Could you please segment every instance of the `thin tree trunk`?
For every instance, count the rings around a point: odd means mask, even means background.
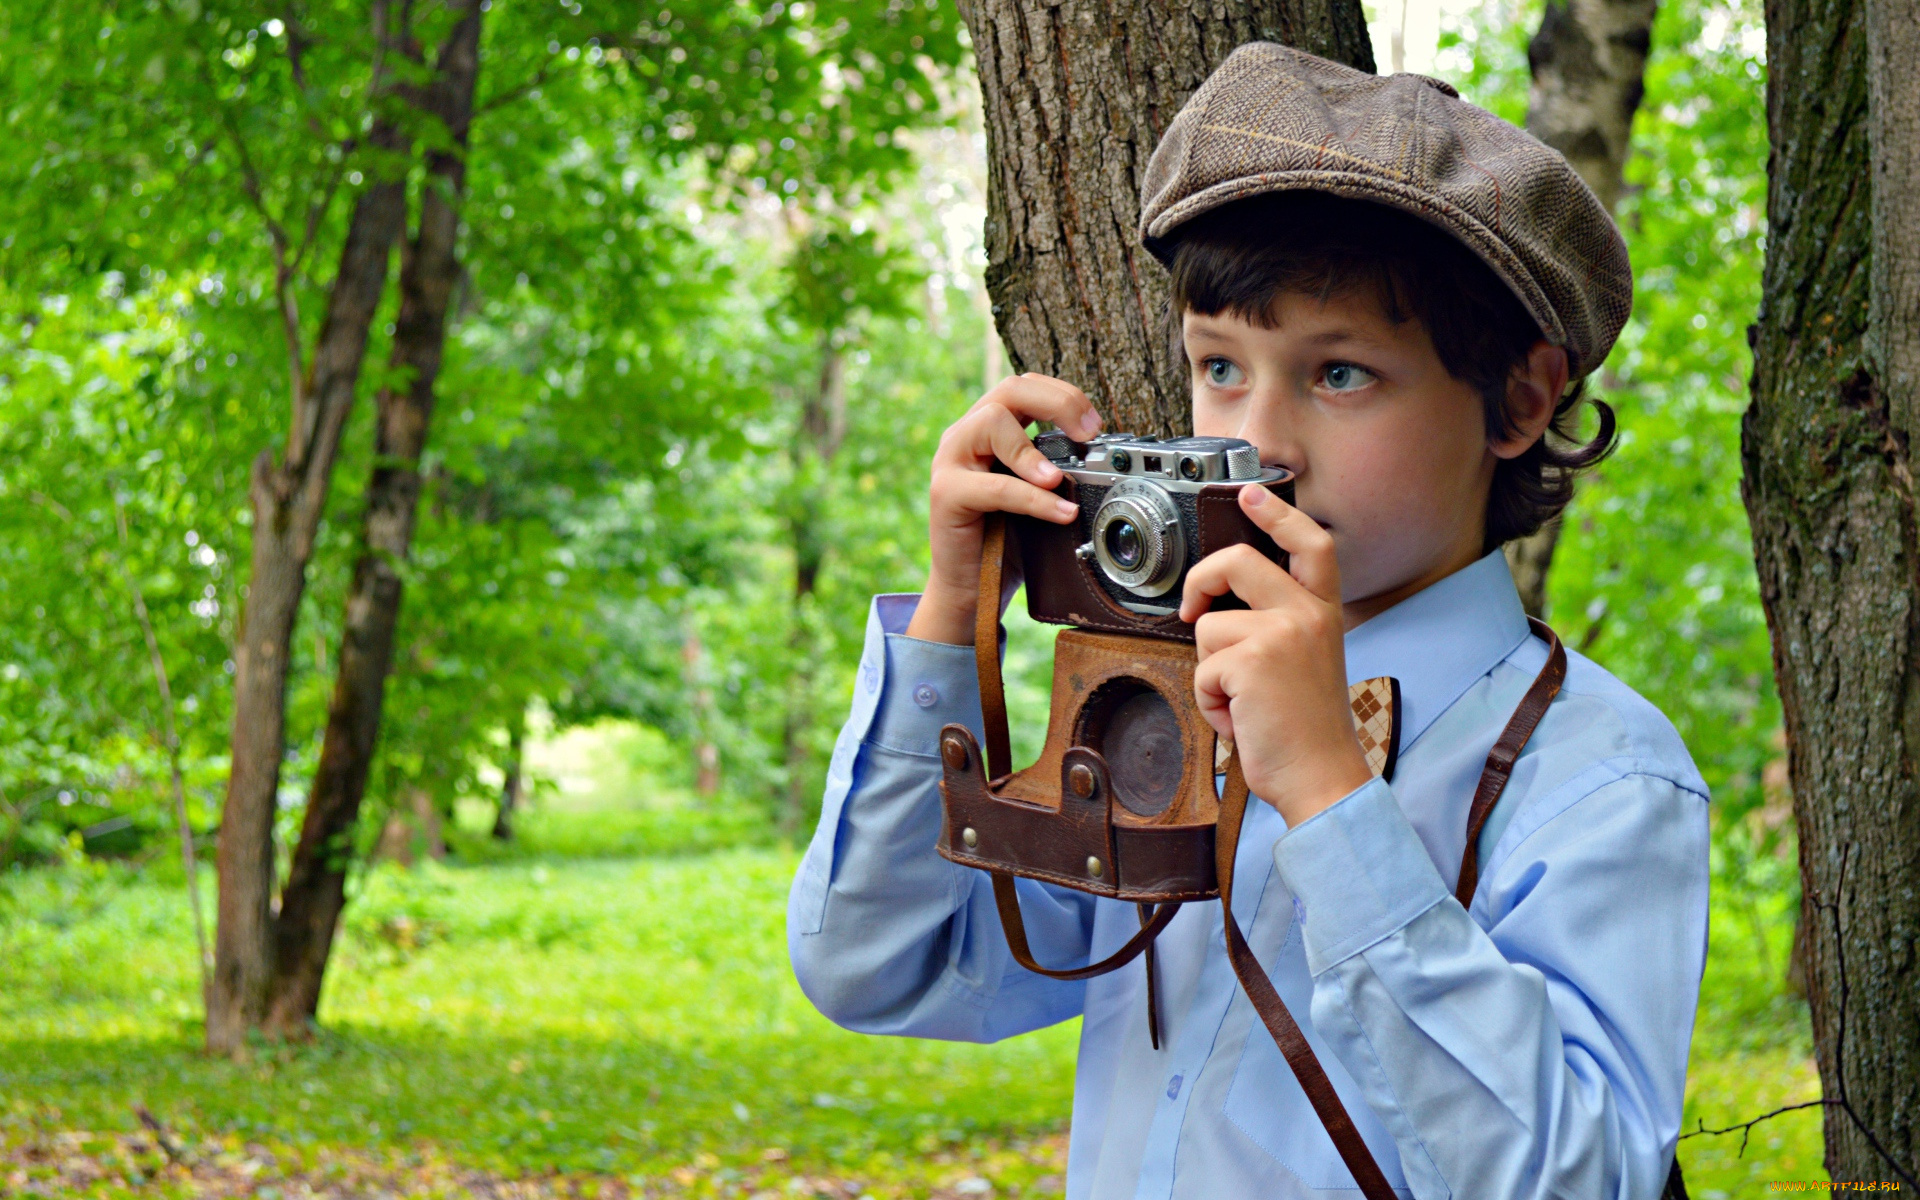
[[[704,650],[697,633],[689,626],[683,639],[681,652],[685,682],[692,700],[696,771],[696,793],[703,798],[718,795],[721,780],[719,748],[715,740],[715,704]]]
[[[1532,81],[1526,127],[1537,138],[1561,152],[1610,212],[1615,209],[1624,185],[1623,171],[1628,152],[1632,122],[1644,92],[1644,72],[1656,8],[1654,0],[1548,0],[1539,29],[1527,47]],[[1547,579],[1562,525],[1557,521],[1505,547],[1524,606],[1531,616],[1544,617],[1547,601]]]
[[[524,756],[526,724],[524,703],[509,730],[508,760],[504,772],[503,786],[491,834],[493,840],[510,841],[513,836],[513,823],[516,811],[520,806],[524,784]]]
[[[149,657],[158,697],[184,872],[196,942],[203,1006],[209,993],[212,963],[198,883],[197,861],[186,803],[180,746],[169,675],[143,593],[126,558],[131,544],[124,502],[116,490],[113,499],[120,550],[118,562]]]
[[[296,377],[292,424],[282,457],[264,449],[253,463],[250,484],[253,536],[251,566],[235,660],[233,748],[216,857],[219,883],[214,972],[207,1003],[207,1046],[211,1052],[232,1054],[243,1050],[247,1031],[258,1026],[265,1015],[274,948],[271,902],[274,880],[273,823],[285,746],[285,709],[288,662],[296,616],[340,438],[355,392],[373,318],[386,285],[391,248],[405,226],[405,182],[395,179],[373,183],[356,201],[309,372]],[[390,154],[405,148],[398,130],[381,123],[368,140]]]
[[[831,464],[846,434],[845,351],[834,342],[833,330],[821,336],[819,385],[806,401],[795,449],[795,498],[790,530],[796,560],[789,635],[789,660],[792,664],[783,734],[785,791],[779,826],[790,837],[801,828],[810,798],[808,733],[813,719],[813,646],[807,614],[826,552],[820,529],[819,490],[808,474]]]
[[[355,566],[321,752],[276,926],[277,944],[266,1029],[271,1033],[297,1036],[307,1031],[317,1011],[323,976],[344,898],[345,875],[379,726],[420,488],[419,461],[426,444],[436,381],[444,349],[448,308],[460,272],[456,249],[466,150],[479,64],[480,5],[470,0],[439,53],[432,80],[412,102],[446,125],[449,145],[427,155],[417,232],[403,247],[399,311],[394,328],[390,368],[407,382],[379,392],[375,463],[367,491],[360,557]]]
[[[1742,426],[1743,484],[1786,727],[1803,892],[1801,955],[1824,1093],[1827,1170],[1836,1181],[1920,1175],[1920,985],[1913,945],[1920,924],[1920,792],[1915,778],[1920,749],[1920,585],[1909,443],[1916,423],[1920,297],[1916,97],[1912,83],[1917,18],[1915,0],[1768,0],[1769,221],[1761,312],[1751,335],[1756,355],[1751,404]]]
[[[1167,333],[1167,274],[1137,241],[1141,180],[1157,140],[1187,98],[1235,47],[1252,40],[1277,41],[1370,71],[1375,67],[1359,0],[1238,0],[1231,4],[1188,3],[1183,0],[1063,0],[1045,5],[1016,0],[959,0],[976,51],[988,145],[987,279],[994,316],[1017,372],[1038,371],[1082,386],[1106,415],[1109,429],[1173,435],[1190,429],[1191,413],[1185,372]]]

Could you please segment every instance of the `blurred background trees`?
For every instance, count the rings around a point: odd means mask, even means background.
[[[507,794],[506,836],[538,820],[555,787],[529,752],[576,727],[616,728],[638,771],[634,804],[675,807],[662,838],[773,840],[809,827],[873,592],[914,589],[922,572],[925,465],[940,432],[998,369],[985,280],[986,152],[971,46],[955,7],[923,0],[527,5],[496,0],[479,15],[481,56],[432,422],[416,458],[418,498],[379,724],[357,816],[311,852],[351,890],[375,851],[484,858]],[[412,9],[416,50],[387,52],[369,6],[55,0],[0,10],[0,528],[0,863],[120,856],[164,869],[173,836],[164,717],[126,581],[138,582],[170,680],[190,823],[204,857],[221,831],[240,635],[258,519],[249,473],[263,446],[287,458],[294,343],[310,364],[355,210],[376,187],[398,187],[401,205],[285,648],[284,744],[267,825],[275,883],[292,870],[341,662],[371,480],[399,465],[376,449],[377,397],[403,395],[420,374],[393,353],[401,274],[449,127],[415,106],[452,26],[437,4]],[[1595,387],[1622,414],[1622,451],[1585,485],[1559,537],[1546,605],[1557,628],[1673,715],[1714,788],[1724,894],[1748,897],[1762,954],[1779,902],[1794,899],[1780,720],[1738,481],[1738,437],[1765,226],[1764,36],[1755,4],[1686,0],[1658,10],[1618,206],[1639,276],[1635,318]],[[1432,70],[1512,120],[1526,120],[1541,6],[1485,5],[1448,25]],[[1048,635],[1014,618],[1009,664],[1016,711],[1043,712]],[[590,836],[651,838],[609,821]]]

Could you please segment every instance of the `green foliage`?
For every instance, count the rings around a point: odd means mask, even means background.
[[[540,5],[495,0],[487,12],[455,307],[373,790],[374,810],[409,788],[427,788],[444,808],[475,789],[532,696],[573,715],[636,713],[682,729],[684,679],[648,616],[676,612],[740,564],[729,526],[684,520],[709,501],[710,481],[690,468],[709,459],[728,470],[777,450],[751,433],[784,421],[777,391],[815,342],[780,323],[903,319],[919,268],[856,221],[808,241],[782,275],[782,222],[859,212],[886,197],[911,163],[910,131],[945,120],[941,87],[965,52],[957,19],[934,4],[876,0],[720,3],[673,11],[605,2]],[[58,854],[68,831],[128,821],[134,847],[164,828],[156,696],[130,613],[129,578],[146,592],[179,706],[196,826],[214,823],[231,713],[225,677],[248,568],[248,466],[283,443],[291,352],[318,329],[351,202],[379,178],[411,177],[445,134],[395,97],[421,70],[399,56],[380,58],[369,6],[301,3],[267,13],[231,0],[60,0],[0,12],[0,377],[0,610],[8,629],[0,660],[0,856]],[[285,821],[296,821],[327,700],[371,439],[363,417],[348,427],[292,653]],[[441,5],[419,6],[416,33],[431,48],[450,18]],[[376,323],[362,391],[384,379],[384,314]],[[383,120],[400,126],[402,150],[381,149],[367,133]],[[113,496],[126,508],[130,540],[118,543]],[[652,679],[649,688],[608,687],[609,676]]]

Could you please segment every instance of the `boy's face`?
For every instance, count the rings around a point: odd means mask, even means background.
[[[1482,554],[1486,506],[1497,456],[1486,435],[1481,398],[1470,385],[1449,375],[1419,321],[1390,322],[1369,295],[1316,297],[1283,294],[1270,330],[1232,314],[1183,314],[1184,343],[1191,366],[1194,430],[1199,435],[1241,437],[1258,446],[1263,463],[1285,465],[1297,475],[1295,504],[1330,532],[1337,550],[1343,602],[1352,607],[1373,598],[1396,600],[1471,563]]]

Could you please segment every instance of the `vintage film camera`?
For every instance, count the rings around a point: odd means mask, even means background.
[[[1113,433],[1082,444],[1054,431],[1034,443],[1065,475],[1058,493],[1080,506],[1079,520],[1066,526],[1018,516],[1005,518],[1004,535],[991,526],[983,565],[981,622],[976,643],[986,722],[985,754],[963,725],[943,729],[945,821],[939,852],[956,863],[1045,880],[1106,896],[1152,905],[1217,896],[1214,829],[1219,813],[1216,738],[1193,699],[1194,631],[1176,612],[1187,573],[1196,562],[1223,547],[1249,542],[1283,567],[1287,556],[1240,510],[1239,491],[1256,485],[1292,501],[1292,473],[1260,465],[1257,449],[1241,439],[1192,437],[1164,440]],[[1017,552],[1033,618],[1072,627],[1058,635],[1048,736],[1038,762],[1012,772],[999,674],[996,627],[1002,555]],[[1380,755],[1391,759],[1393,688],[1383,680],[1374,705]],[[1214,607],[1238,605],[1230,595]]]

